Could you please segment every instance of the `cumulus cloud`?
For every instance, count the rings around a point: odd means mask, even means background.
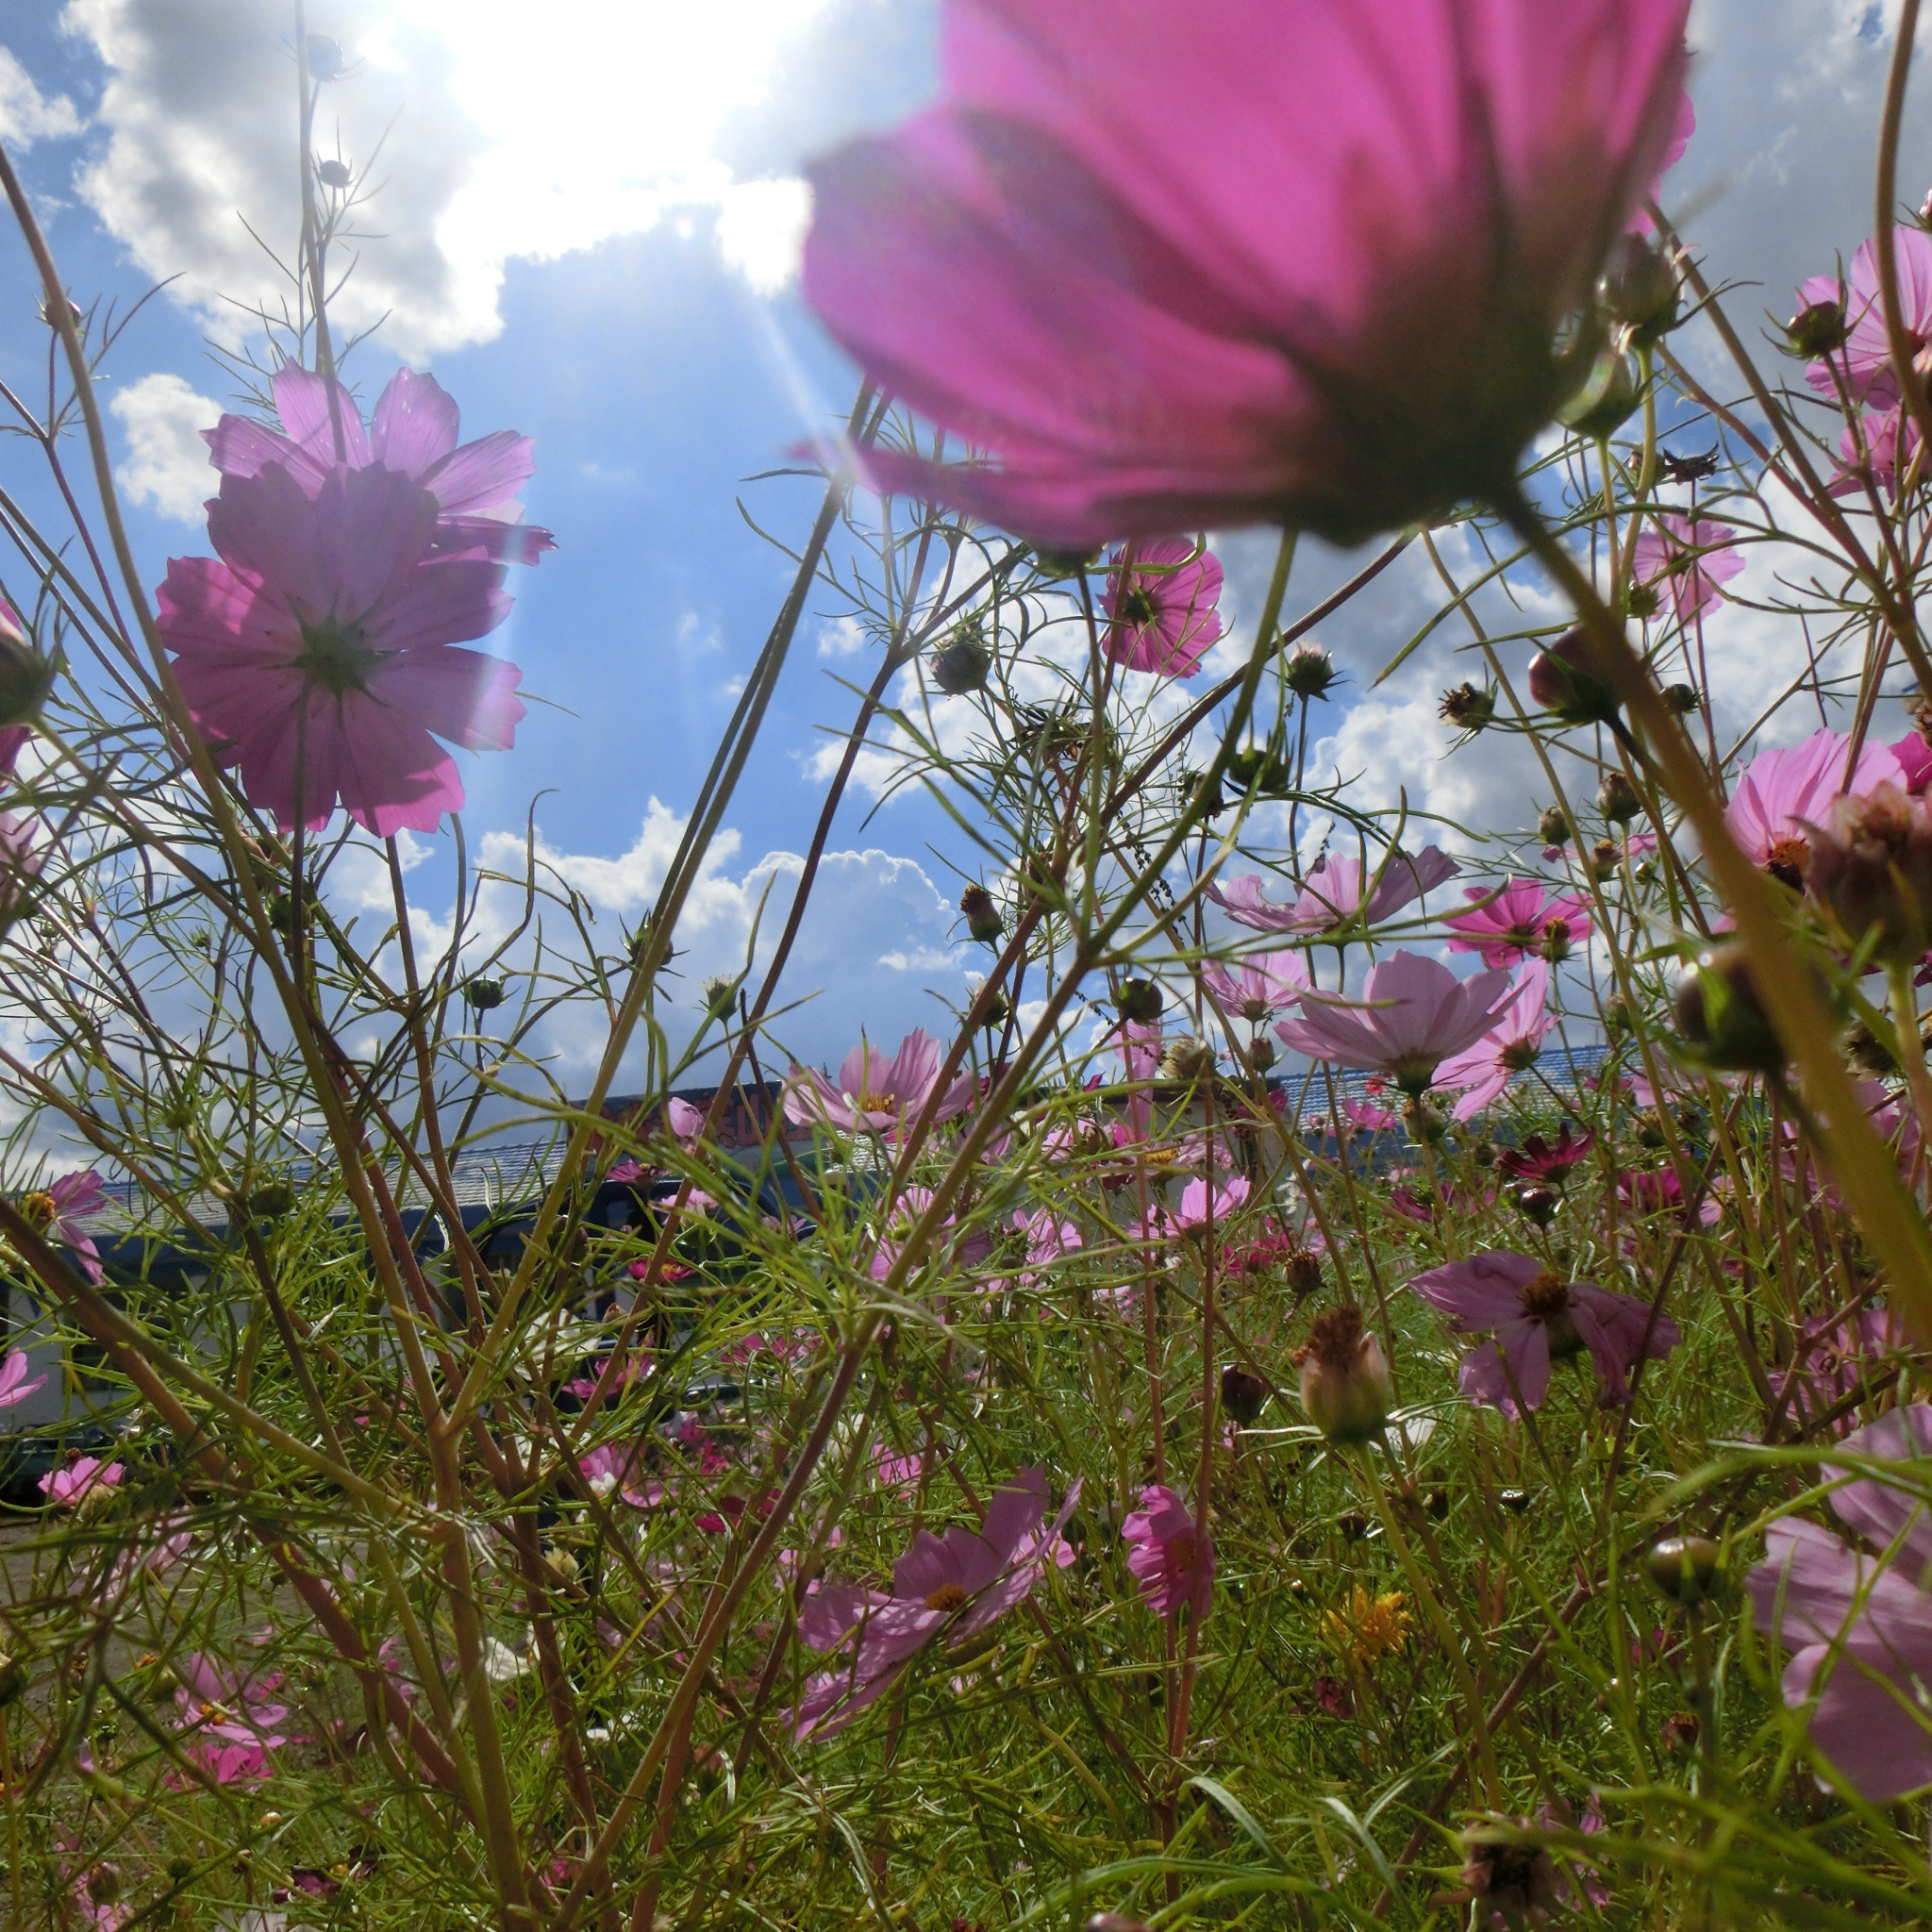
[[[0,139],[12,148],[30,148],[36,141],[59,140],[62,136],[80,133],[80,117],[65,94],[57,94],[50,100],[34,85],[33,78],[7,48],[0,46]]]
[[[194,391],[185,379],[172,373],[157,372],[136,380],[114,396],[109,408],[123,425],[128,447],[127,458],[115,470],[116,480],[132,503],[148,505],[165,517],[199,524],[219,480],[210,467],[208,447],[199,432],[214,425],[222,411],[219,404]]]
[[[826,0],[716,0],[697,8],[671,0],[577,0],[537,23],[508,0],[342,0],[309,18],[341,43],[354,64],[324,91],[316,126],[318,151],[366,170],[371,198],[340,253],[358,259],[333,309],[344,328],[364,328],[387,314],[389,346],[411,358],[494,337],[506,263],[548,260],[617,236],[646,231],[675,209],[712,209],[713,246],[758,291],[773,292],[791,277],[806,214],[805,187],[794,178],[741,179],[713,153],[724,120],[762,100],[793,36],[811,23]],[[79,176],[82,194],[147,273],[183,277],[172,291],[225,331],[242,329],[242,306],[279,309],[292,290],[248,228],[287,255],[299,224],[299,184],[291,162],[295,66],[286,25],[249,0],[70,0],[62,20],[93,45],[108,72],[97,117],[109,138]]]

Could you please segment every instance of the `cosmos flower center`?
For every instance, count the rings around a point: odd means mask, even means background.
[[[52,1195],[45,1191],[35,1191],[26,1195],[20,1204],[21,1216],[36,1230],[43,1230],[50,1225],[55,1216],[56,1205]]]
[[[1137,625],[1143,625],[1154,622],[1158,613],[1157,602],[1151,591],[1141,586],[1136,586],[1127,592],[1122,601],[1121,611],[1128,622]]]
[[[1499,1056],[1502,1065],[1511,1072],[1526,1071],[1536,1065],[1539,1058],[1539,1048],[1527,1039],[1511,1041],[1503,1047]]]
[[[868,1114],[877,1112],[890,1114],[897,1112],[897,1100],[891,1093],[869,1090],[861,1091],[858,1100],[859,1110]]]
[[[957,1582],[950,1582],[940,1586],[926,1595],[924,1601],[926,1609],[949,1613],[958,1610],[968,1602],[968,1591]]]
[[[1175,1570],[1188,1571],[1193,1567],[1196,1554],[1196,1540],[1191,1532],[1184,1532],[1168,1540],[1166,1547],[1170,1562]]]
[[[1534,1276],[1521,1291],[1521,1302],[1524,1314],[1542,1322],[1567,1312],[1570,1304],[1569,1285],[1553,1272],[1546,1270]]]
[[[1801,837],[1790,836],[1779,840],[1772,845],[1764,869],[1774,877],[1794,889],[1801,888],[1811,857],[1808,842]]]
[[[310,686],[319,686],[339,698],[350,692],[366,691],[366,675],[379,662],[382,654],[368,646],[360,624],[343,621],[332,614],[315,624],[299,620],[304,648],[292,662]]]

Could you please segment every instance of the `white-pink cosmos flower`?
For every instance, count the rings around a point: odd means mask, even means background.
[[[1861,745],[1856,763],[1847,771],[1848,738],[1823,728],[1798,746],[1763,751],[1755,757],[1736,787],[1724,819],[1733,838],[1754,863],[1796,889],[1809,861],[1811,828],[1825,822],[1833,800],[1841,795],[1865,798],[1884,783],[1905,787],[1905,774],[1895,755],[1884,744],[1870,741]]]
[[[815,1070],[792,1064],[783,1101],[787,1117],[798,1124],[827,1124],[847,1132],[869,1131],[896,1135],[917,1121],[939,1080],[945,1058],[938,1042],[923,1029],[916,1029],[903,1039],[895,1054],[888,1058],[863,1041],[844,1058],[835,1086]],[[970,1072],[961,1074],[942,1093],[933,1118],[942,1123],[966,1109],[975,1095],[975,1081]]]
[[[1386,1073],[1407,1091],[1419,1093],[1430,1084],[1441,1063],[1474,1044],[1489,1029],[1511,991],[1508,974],[1491,969],[1461,981],[1437,959],[1401,951],[1370,969],[1359,1001],[1311,990],[1302,996],[1299,1017],[1277,1024],[1274,1032],[1285,1044],[1316,1059]]]
[[[1433,1085],[1449,1091],[1461,1091],[1453,1114],[1457,1121],[1468,1121],[1501,1095],[1512,1075],[1532,1066],[1556,1019],[1548,1006],[1551,972],[1544,960],[1527,959],[1513,978],[1511,994],[1480,1041],[1444,1060],[1437,1069]]]
[[[30,1361],[25,1351],[16,1350],[9,1353],[0,1366],[0,1408],[11,1407],[44,1386],[47,1379],[45,1374],[30,1381],[26,1380]]]

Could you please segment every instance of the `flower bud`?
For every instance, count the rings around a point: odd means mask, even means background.
[[[1547,1227],[1560,1208],[1560,1195],[1552,1188],[1540,1185],[1524,1185],[1513,1190],[1511,1199],[1518,1209],[1538,1227]]]
[[[1621,994],[1613,994],[1604,1002],[1601,1012],[1602,1023],[1607,1033],[1613,1037],[1630,1032],[1634,1024],[1633,1013],[1628,1000]]]
[[[1056,577],[1069,577],[1082,575],[1098,559],[1100,552],[1097,548],[1078,551],[1038,546],[1035,551],[1036,562],[1043,573]]]
[[[1597,284],[1598,299],[1607,316],[1626,327],[1631,345],[1645,346],[1655,343],[1676,324],[1680,297],[1675,268],[1664,254],[1643,235],[1626,232],[1618,242]]]
[[[1326,696],[1338,675],[1332,659],[1326,651],[1316,645],[1303,645],[1291,656],[1283,675],[1290,691],[1307,701]]]
[[[1647,619],[1657,614],[1661,606],[1661,596],[1655,583],[1633,583],[1627,587],[1623,599],[1623,608],[1626,616],[1639,619]]]
[[[1319,1256],[1311,1249],[1297,1246],[1289,1252],[1283,1261],[1285,1281],[1296,1303],[1321,1291],[1324,1284]]]
[[[319,81],[331,81],[341,76],[346,63],[342,50],[333,38],[320,33],[309,33],[306,40],[306,57],[310,78]]]
[[[1629,355],[1612,353],[1598,357],[1585,384],[1557,414],[1565,426],[1592,441],[1605,441],[1626,421],[1642,400],[1641,374]]]
[[[1245,1051],[1246,1065],[1257,1074],[1265,1074],[1277,1059],[1277,1049],[1266,1034],[1257,1034]]]
[[[54,666],[30,644],[8,608],[0,601],[0,728],[30,724],[37,719],[53,687]]]
[[[1716,1070],[1779,1074],[1786,1064],[1786,1056],[1758,996],[1744,946],[1735,941],[1706,951],[1679,983],[1674,998],[1674,1009],[1680,1033],[1701,1061]]]
[[[1678,716],[1687,716],[1698,710],[1702,702],[1701,694],[1694,686],[1685,683],[1674,683],[1664,688],[1660,694],[1667,708]]]
[[[958,901],[959,909],[966,921],[969,937],[977,941],[995,944],[1004,933],[1003,920],[991,894],[982,885],[969,884]]]
[[[963,695],[984,688],[992,659],[986,644],[976,630],[969,630],[938,652],[931,660],[933,681],[942,692],[951,695]]]
[[[1564,724],[1578,725],[1612,723],[1621,708],[1601,651],[1584,627],[1570,629],[1532,659],[1527,680],[1530,696],[1539,707],[1553,713]]]
[[[1011,1009],[1008,1002],[1003,993],[995,991],[988,1002],[980,1024],[989,1031],[994,1031],[1005,1026],[1010,1015]]]
[[[1573,833],[1570,821],[1560,808],[1554,806],[1544,808],[1540,816],[1537,828],[1539,837],[1544,844],[1556,846],[1568,843]]]
[[[1242,1427],[1252,1426],[1259,1417],[1268,1398],[1267,1386],[1259,1377],[1231,1363],[1224,1369],[1221,1377],[1221,1401],[1224,1411]]]
[[[1458,728],[1472,732],[1480,731],[1492,720],[1496,707],[1495,694],[1491,690],[1465,682],[1443,692],[1438,714],[1446,722]]]
[[[1331,1309],[1314,1319],[1308,1343],[1295,1354],[1301,1401],[1310,1422],[1331,1441],[1345,1443],[1366,1441],[1379,1433],[1387,1418],[1391,1396],[1389,1368],[1379,1337],[1365,1328],[1360,1309],[1351,1305]]]
[[[1932,808],[1892,783],[1882,783],[1864,798],[1845,794],[1833,799],[1822,826],[1814,826],[1806,887],[1855,944],[1875,934],[1873,957],[1888,963],[1915,962],[1932,944]]]
[[[19,1659],[0,1653],[0,1709],[11,1704],[22,1694],[27,1684],[27,1671]]]
[[[1715,1541],[1701,1536],[1673,1536],[1656,1542],[1646,1556],[1645,1566],[1652,1582],[1662,1593],[1682,1605],[1699,1604],[1712,1595],[1722,1583],[1721,1551]]]
[[[1612,769],[1605,774],[1598,790],[1597,804],[1599,811],[1606,819],[1614,823],[1626,824],[1641,810],[1641,799],[1624,773],[1620,770]]]
[[[1130,977],[1121,982],[1114,999],[1116,1009],[1124,1021],[1134,1024],[1146,1024],[1158,1020],[1164,1006],[1164,995],[1158,982],[1139,977]]]
[[[102,1861],[91,1869],[85,1883],[86,1893],[96,1905],[110,1906],[121,1897],[123,1887],[122,1875],[118,1867],[108,1861]]]
[[[714,1020],[725,1018],[731,1013],[737,993],[738,981],[724,975],[708,977],[702,982],[700,992],[708,1018]]]
[[[506,998],[505,982],[500,978],[476,974],[466,980],[461,989],[465,1002],[474,1010],[479,1013],[490,1011],[501,1006]]]
[[[1085,1924],[1084,1932],[1150,1932],[1144,1923],[1123,1915],[1105,1911],[1092,1913]]]
[[[1786,325],[1785,333],[1791,352],[1804,359],[1816,360],[1834,354],[1843,346],[1848,335],[1846,312],[1843,301],[1825,301],[1810,305],[1799,311]]]
[[[284,1218],[294,1209],[297,1198],[295,1188],[291,1181],[285,1179],[270,1183],[249,1192],[244,1198],[242,1205],[250,1219],[258,1222],[274,1222]]]
[[[329,158],[319,161],[316,165],[317,177],[325,187],[338,191],[345,190],[351,185],[352,175],[350,168],[339,159]]]

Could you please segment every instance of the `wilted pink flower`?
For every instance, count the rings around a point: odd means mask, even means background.
[[[30,1381],[25,1380],[30,1364],[25,1351],[16,1350],[8,1354],[4,1361],[0,1363],[0,1407],[10,1407],[44,1387],[47,1377],[43,1374]]]
[[[1196,1624],[1208,1615],[1215,1562],[1212,1536],[1198,1533],[1194,1514],[1172,1489],[1158,1484],[1141,1489],[1140,1509],[1128,1515],[1122,1525],[1122,1535],[1128,1547],[1127,1565],[1157,1616],[1174,1617],[1186,1606]]]
[[[1459,866],[1432,845],[1412,858],[1398,850],[1391,852],[1378,868],[1324,854],[1308,872],[1293,904],[1285,906],[1267,900],[1258,875],[1246,875],[1208,886],[1208,895],[1237,923],[1262,931],[1291,931],[1314,934],[1357,921],[1373,927],[1457,872]]]
[[[1480,903],[1473,910],[1445,918],[1442,924],[1459,936],[1447,942],[1452,952],[1478,952],[1486,967],[1506,968],[1535,955],[1558,961],[1588,939],[1591,927],[1589,902],[1578,896],[1549,893],[1538,881],[1510,877],[1500,887],[1465,888],[1464,898]]]
[[[1869,239],[1859,247],[1842,291],[1837,275],[1811,276],[1800,287],[1800,308],[1837,304],[1843,294],[1848,335],[1842,348],[1808,365],[1807,375],[1810,386],[1828,400],[1838,401],[1840,382],[1855,401],[1870,400],[1881,408],[1898,404],[1900,397],[1880,287],[1875,243]],[[1894,232],[1902,322],[1922,373],[1927,343],[1932,341],[1932,236],[1903,224]]]
[[[54,1507],[75,1507],[96,1491],[104,1491],[120,1484],[125,1468],[121,1462],[105,1463],[94,1457],[80,1456],[71,1462],[57,1467],[40,1481],[40,1487],[48,1503]]]
[[[825,1124],[847,1132],[873,1131],[894,1136],[918,1120],[938,1081],[945,1058],[937,1041],[920,1028],[905,1037],[890,1060],[862,1041],[841,1064],[836,1088],[815,1070],[792,1065],[784,1096],[786,1117],[800,1124]],[[974,1099],[976,1086],[971,1072],[960,1074],[941,1099],[933,1118],[941,1123],[961,1112]]]
[[[1636,581],[1666,591],[1677,619],[1687,623],[1725,597],[1719,586],[1739,575],[1746,565],[1743,554],[1725,541],[1735,534],[1730,525],[1711,520],[1685,517],[1674,512],[1659,511],[1641,530],[1635,544],[1634,568]]]
[[[1513,476],[1516,455],[1576,378],[1551,352],[1558,322],[1576,308],[1662,158],[1680,108],[1687,0],[1493,0],[1474,15],[1460,0],[1383,0],[1366,10],[1322,0],[1147,0],[1126,28],[1108,0],[953,0],[943,12],[943,101],[893,136],[853,142],[812,170],[816,219],[806,248],[805,293],[836,336],[887,390],[998,460],[950,469],[908,454],[867,458],[874,478],[1066,547],[1276,520],[1343,542],[1436,512]]]
[[[1474,1404],[1494,1406],[1514,1420],[1524,1408],[1539,1408],[1547,1393],[1552,1361],[1589,1349],[1599,1380],[1601,1406],[1609,1407],[1628,1400],[1627,1374],[1641,1357],[1662,1358],[1681,1339],[1675,1323],[1659,1314],[1653,1328],[1648,1305],[1584,1281],[1567,1283],[1533,1257],[1497,1250],[1447,1264],[1415,1276],[1408,1285],[1432,1306],[1451,1317],[1457,1333],[1494,1330],[1494,1341],[1464,1357],[1457,1374],[1462,1391]]]
[[[1217,607],[1223,585],[1223,566],[1212,553],[1184,539],[1168,539],[1133,546],[1111,560],[1105,603],[1108,622],[1104,648],[1108,658],[1126,669],[1188,678],[1198,675],[1201,658],[1219,638],[1222,626]]]
[[[1448,1091],[1461,1091],[1452,1114],[1458,1121],[1470,1120],[1499,1097],[1513,1075],[1533,1066],[1556,1018],[1549,1006],[1550,967],[1541,958],[1526,959],[1512,978],[1510,995],[1496,1013],[1487,1032],[1473,1045],[1443,1060],[1437,1068],[1433,1084]]]
[[[160,628],[190,707],[222,764],[239,765],[247,793],[284,825],[324,826],[337,803],[376,836],[432,829],[465,798],[454,762],[434,738],[474,750],[508,748],[525,709],[515,694],[521,673],[504,660],[452,646],[493,629],[509,611],[500,566],[476,556],[435,556],[437,501],[400,474],[381,467],[335,469],[311,501],[278,465],[251,477],[225,475],[209,515],[209,536],[221,558],[172,558],[159,594]]]
[[[1809,1722],[1810,1740],[1868,1803],[1884,1804],[1932,1782],[1932,1732],[1924,1714],[1923,1689],[1932,1678],[1932,1598],[1924,1582],[1932,1573],[1932,1518],[1914,1491],[1916,1475],[1932,1453],[1932,1407],[1917,1403],[1892,1411],[1845,1439],[1842,1450],[1862,1459],[1907,1464],[1900,1487],[1862,1473],[1831,1491],[1834,1513],[1876,1555],[1867,1555],[1812,1522],[1786,1518],[1767,1532],[1767,1554],[1746,1578],[1757,1627],[1793,1653],[1782,1678],[1783,1700],[1795,1710],[1816,1700]],[[1846,1468],[1826,1466],[1826,1479],[1853,1476]]]
[[[226,475],[252,477],[270,466],[281,467],[307,497],[317,498],[339,460],[351,470],[379,465],[401,475],[430,493],[438,506],[434,549],[443,554],[479,554],[497,561],[532,564],[556,542],[549,531],[522,524],[517,493],[534,472],[531,439],[503,430],[458,446],[458,407],[432,377],[401,367],[390,377],[366,429],[348,391],[318,373],[287,363],[270,381],[284,435],[234,414],[224,414],[214,430],[202,432],[213,466]],[[338,458],[330,407],[332,386],[342,435],[342,457]]]
[[[1738,783],[1724,817],[1733,838],[1753,862],[1795,888],[1801,885],[1810,856],[1808,827],[1825,821],[1832,800],[1841,794],[1864,798],[1883,783],[1900,784],[1903,776],[1897,758],[1882,744],[1868,741],[1862,745],[1847,784],[1848,738],[1823,728],[1798,746],[1759,752]]]
[[[281,1680],[275,1676],[258,1685],[204,1652],[188,1653],[175,1666],[181,1684],[175,1696],[183,1714],[175,1727],[192,1737],[187,1754],[220,1784],[258,1782],[269,1775],[273,1767],[267,1754],[290,1741],[280,1728],[289,1716],[287,1706],[270,1700]]]
[[[27,1193],[19,1204],[20,1214],[52,1244],[70,1248],[83,1273],[95,1284],[104,1278],[94,1241],[80,1224],[102,1211],[108,1204],[96,1169],[71,1172],[54,1180],[45,1190]]]
[[[1077,1500],[1081,1482],[1074,1480],[1054,1523],[1041,1535],[1047,1499],[1044,1473],[1030,1467],[991,1499],[978,1533],[956,1526],[941,1538],[922,1529],[895,1568],[890,1597],[854,1585],[817,1585],[799,1613],[799,1636],[812,1649],[830,1653],[857,1637],[850,1662],[811,1680],[791,1720],[798,1739],[830,1737],[875,1700],[917,1653],[942,1630],[957,1648],[1031,1594]]]
[[[1420,1092],[1429,1085],[1441,1062],[1474,1045],[1487,1032],[1510,993],[1509,978],[1502,971],[1484,971],[1461,982],[1442,964],[1427,957],[1400,951],[1370,969],[1359,1001],[1311,990],[1302,996],[1300,1017],[1278,1023],[1274,1033],[1287,1045],[1314,1058],[1386,1072],[1409,1092]]]
[[[1231,969],[1215,959],[1203,963],[1202,981],[1226,1012],[1258,1024],[1293,1004],[1309,983],[1307,966],[1299,952],[1285,950],[1266,954],[1242,956]]]

